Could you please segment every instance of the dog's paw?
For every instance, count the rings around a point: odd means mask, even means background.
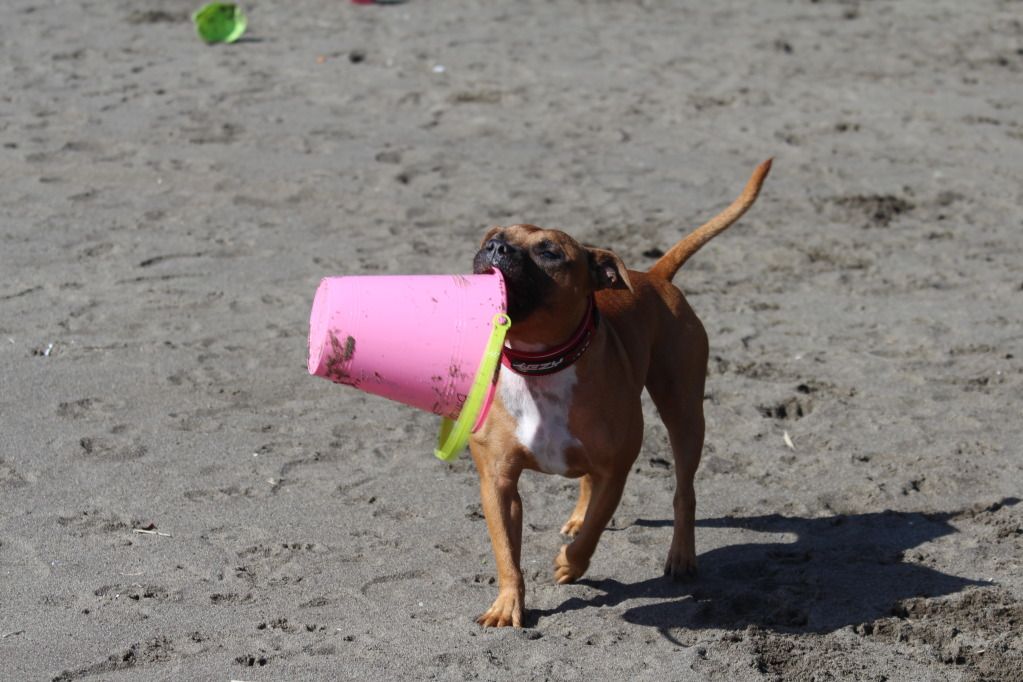
[[[556,582],[560,584],[566,584],[574,582],[581,577],[586,571],[588,567],[588,561],[573,560],[569,556],[568,550],[571,545],[563,545],[554,562],[555,566],[554,575]]]
[[[562,527],[560,531],[561,534],[570,537],[575,537],[581,529],[583,522],[583,516],[578,517],[574,516],[570,517]]]
[[[674,581],[679,582],[690,580],[696,577],[697,571],[697,566],[695,556],[681,553],[670,552],[664,567],[664,574],[669,577]]]
[[[508,590],[500,593],[490,608],[476,619],[477,623],[485,627],[505,627],[510,626],[521,628],[523,623],[524,599],[523,594],[516,590]]]

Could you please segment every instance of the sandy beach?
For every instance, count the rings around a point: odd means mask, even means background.
[[[237,44],[206,46],[195,35],[184,0],[6,0],[0,9],[0,680],[704,680],[1023,681],[1023,5],[1017,0],[729,0],[717,3],[592,0],[359,5],[343,0],[246,1],[250,29]],[[697,479],[699,578],[674,584],[661,576],[672,530],[673,464],[665,430],[645,397],[645,447],[583,581],[557,586],[551,568],[577,487],[571,479],[527,474],[522,481],[528,627],[484,630],[473,621],[496,596],[495,568],[469,455],[447,465],[432,457],[437,417],[307,375],[306,338],[312,294],[324,275],[468,273],[479,239],[491,224],[531,223],[564,229],[584,242],[612,249],[637,271],[733,198],[757,163],[772,156],[775,166],[754,209],[690,261],[675,279],[707,328],[712,346],[706,397],[707,441]]]

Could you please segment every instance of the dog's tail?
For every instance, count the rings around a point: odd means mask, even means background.
[[[692,232],[668,250],[649,270],[650,274],[671,281],[677,272],[688,259],[705,244],[736,221],[750,208],[757,198],[761,187],[772,165],[772,159],[767,159],[756,168],[740,196],[719,214]]]

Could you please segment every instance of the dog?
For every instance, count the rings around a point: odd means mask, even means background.
[[[522,503],[516,485],[523,469],[580,479],[578,503],[560,531],[574,540],[562,546],[554,561],[554,578],[559,585],[574,582],[585,573],[603,530],[617,507],[628,475],[640,451],[643,431],[641,393],[645,386],[668,431],[675,464],[674,529],[664,573],[677,581],[696,574],[694,477],[700,460],[704,437],[703,397],[708,357],[708,339],[703,326],[672,279],[690,256],[741,217],[754,202],[771,167],[771,159],[758,166],[740,196],[725,210],[670,248],[647,272],[630,271],[612,251],[584,247],[565,232],[522,224],[488,229],[473,260],[474,274],[500,270],[506,283],[510,321],[492,410],[470,441],[470,451],[479,475],[482,506],[493,548],[498,576],[498,597],[476,621],[485,627],[523,626],[525,586],[521,569]]]

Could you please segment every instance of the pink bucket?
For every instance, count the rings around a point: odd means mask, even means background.
[[[310,319],[308,373],[456,420],[468,395],[492,333],[494,316],[507,310],[504,278],[496,270],[493,274],[472,275],[362,276],[330,277],[322,279],[314,298]],[[476,425],[482,422],[495,390],[492,383]]]

